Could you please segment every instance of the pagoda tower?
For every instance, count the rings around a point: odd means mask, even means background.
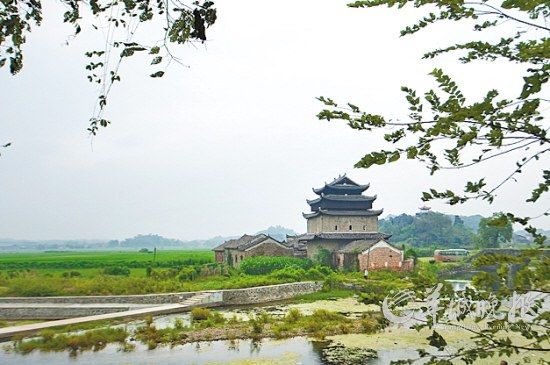
[[[317,189],[313,189],[314,193],[318,195],[318,198],[307,201],[311,209],[311,213],[303,213],[303,217],[307,219],[307,234],[326,233],[378,233],[378,217],[383,211],[383,209],[377,210],[372,207],[374,200],[376,200],[376,195],[372,196],[362,194],[369,188],[369,184],[363,185],[358,184],[349,178],[345,174],[335,179],[330,183],[326,183],[323,187]]]

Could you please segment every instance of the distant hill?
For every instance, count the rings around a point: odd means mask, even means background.
[[[230,239],[237,238],[236,236],[217,236],[207,239],[183,240],[168,238],[155,234],[140,234],[133,237],[122,240],[85,240],[81,239],[69,240],[25,240],[5,238],[5,239],[0,238],[0,252],[35,251],[94,250],[138,250],[143,248],[152,249],[156,248],[161,249],[211,249]],[[280,226],[272,226],[264,230],[257,233],[267,234],[279,240],[285,240],[287,234],[292,235],[297,234],[293,230]]]
[[[473,215],[471,216],[459,216],[462,220],[464,222],[464,226],[471,229],[472,231],[477,232],[480,220],[484,217],[480,215]]]
[[[481,215],[459,216],[458,220],[452,215],[431,212],[430,217],[411,216],[406,214],[398,215],[392,215],[380,220],[380,231],[391,234],[393,242],[407,242],[416,245],[435,243],[451,247],[460,247],[471,244],[477,230]],[[0,252],[34,251],[119,250],[138,250],[144,248],[151,249],[155,248],[162,249],[211,249],[230,239],[237,238],[236,236],[217,236],[207,239],[183,240],[168,238],[155,234],[142,234],[122,240],[77,239],[67,240],[33,240],[0,238]],[[277,225],[258,232],[269,235],[278,240],[284,241],[287,235],[297,235],[294,230]],[[524,231],[516,231],[513,240],[517,244],[528,244],[532,242],[532,236]],[[541,230],[546,236],[550,238],[550,230]],[[462,224],[455,224],[461,220]]]
[[[275,226],[271,226],[265,230],[257,232],[257,234],[265,234],[270,236],[280,241],[282,241],[286,240],[286,236],[289,235],[294,235],[298,234],[294,230],[283,227],[279,225]]]
[[[518,243],[521,243],[528,244],[533,242],[533,238],[530,233],[529,233],[524,230],[514,231],[514,241]],[[550,237],[550,230],[546,230],[540,229],[539,228],[538,233],[545,235],[547,238],[545,242],[547,245]]]

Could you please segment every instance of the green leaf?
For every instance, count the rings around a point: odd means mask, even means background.
[[[157,78],[159,78],[163,76],[165,72],[163,71],[158,71],[150,75],[150,77]]]

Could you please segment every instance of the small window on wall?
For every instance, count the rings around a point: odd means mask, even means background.
[[[338,227],[336,224],[335,229],[336,232],[338,228]]]
[[[349,225],[349,230],[352,230],[352,225]]]
[[[366,231],[366,225],[364,225],[363,228],[364,231]]]
[[[243,259],[243,255],[241,255],[240,258],[241,262]],[[391,257],[391,256],[390,255],[390,257]]]

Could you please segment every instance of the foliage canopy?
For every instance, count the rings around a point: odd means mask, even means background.
[[[207,38],[206,29],[216,21],[217,16],[213,1],[206,0],[202,1],[158,0],[153,2],[146,0],[92,0],[88,1],[74,0],[61,0],[66,9],[63,15],[63,22],[74,26],[74,36],[78,35],[85,27],[89,27],[100,35],[105,35],[105,48],[86,51],[85,56],[90,59],[86,67],[88,80],[100,86],[96,109],[90,120],[89,132],[94,136],[101,127],[105,127],[111,122],[103,117],[108,95],[114,83],[121,80],[119,72],[120,65],[123,60],[138,54],[146,55],[155,70],[149,75],[154,78],[162,77],[171,61],[181,62],[170,49],[172,45],[180,45],[190,41],[204,42]],[[24,53],[23,49],[29,33],[42,24],[43,16],[42,0],[5,0],[0,3],[0,68],[6,66],[12,75],[19,73],[23,67]],[[157,29],[160,33],[158,41],[150,42],[135,36],[140,24],[159,20]]]
[[[370,8],[384,5],[401,8],[407,6],[426,9],[428,13],[416,23],[401,30],[401,36],[412,35],[441,21],[472,22],[476,40],[453,44],[447,47],[426,52],[423,57],[429,59],[448,53],[459,53],[459,62],[468,63],[479,60],[487,61],[502,60],[520,64],[525,69],[522,85],[515,98],[502,98],[498,89],[489,89],[481,99],[469,100],[462,91],[460,85],[440,68],[435,68],[430,74],[438,84],[438,88],[419,92],[410,87],[402,87],[410,113],[403,119],[370,113],[351,103],[340,105],[330,98],[322,96],[318,98],[327,107],[318,114],[320,120],[343,120],[353,129],[361,131],[385,130],[384,139],[391,148],[368,152],[356,163],[356,167],[363,168],[395,162],[402,158],[417,160],[426,166],[432,175],[442,169],[455,170],[479,165],[488,160],[519,156],[509,167],[509,175],[491,185],[484,176],[464,183],[463,192],[431,189],[423,193],[422,200],[443,199],[452,204],[460,204],[472,199],[482,199],[492,203],[499,188],[519,175],[533,162],[547,157],[550,149],[549,123],[543,117],[544,110],[550,106],[550,100],[543,96],[550,74],[550,40],[547,20],[550,13],[550,6],[547,1],[539,0],[531,1],[515,0],[493,1],[432,0],[424,1],[367,0],[354,2],[348,5],[355,8]],[[550,170],[542,169],[540,181],[525,197],[527,203],[536,203],[550,188]],[[503,226],[509,221],[527,226],[528,232],[536,235],[537,242],[541,244],[544,240],[529,223],[532,217],[520,217],[510,212],[492,223]],[[492,30],[500,32],[499,41],[487,41],[482,36]],[[506,22],[515,23],[516,28],[504,26]],[[549,215],[548,210],[540,215]]]
[[[403,158],[419,161],[433,174],[441,170],[456,170],[480,166],[488,160],[501,160],[509,171],[501,180],[494,182],[487,179],[486,172],[480,169],[478,178],[464,182],[462,191],[429,189],[423,193],[422,200],[442,199],[451,205],[464,203],[473,199],[481,199],[491,203],[495,200],[497,191],[506,183],[513,180],[536,161],[547,158],[550,151],[549,123],[544,117],[544,112],[550,105],[550,100],[544,96],[550,77],[550,30],[549,26],[550,4],[547,0],[487,0],[475,1],[453,0],[368,0],[354,2],[348,5],[355,8],[370,8],[384,6],[401,8],[411,6],[426,11],[422,19],[400,31],[402,36],[412,35],[441,22],[458,22],[473,25],[474,40],[429,50],[422,58],[431,59],[444,54],[457,54],[461,63],[498,60],[518,64],[524,68],[521,87],[512,98],[502,97],[503,91],[488,87],[480,99],[468,98],[456,81],[439,67],[430,72],[438,87],[420,92],[408,86],[402,86],[409,112],[405,118],[375,114],[361,108],[354,103],[339,104],[327,96],[317,98],[327,107],[317,115],[320,120],[342,120],[355,130],[364,131],[382,130],[389,147],[366,153],[354,166],[362,168],[393,163]],[[532,352],[548,353],[548,313],[541,310],[540,297],[531,306],[531,319],[509,323],[502,319],[490,319],[482,330],[467,328],[461,324],[471,313],[465,310],[457,319],[458,323],[443,323],[474,333],[471,346],[450,350],[445,339],[436,329],[436,323],[429,319],[417,326],[433,329],[432,334],[427,338],[432,346],[443,353],[437,355],[418,349],[420,357],[428,358],[428,364],[451,364],[456,358],[470,364],[479,359]],[[515,289],[521,292],[532,290],[548,293],[548,256],[541,250],[526,252],[522,260],[530,260],[519,276],[521,285],[511,280],[508,274],[515,263],[513,258],[503,259],[502,254],[485,258],[484,264],[497,267],[498,281],[507,284],[499,287],[498,297],[502,298]],[[542,248],[545,238],[532,224],[533,217],[521,217],[512,211],[494,217],[484,223],[480,233],[499,241],[511,234],[511,224],[516,223],[522,224]],[[523,196],[527,203],[536,204],[550,189],[550,170],[545,166],[540,173],[540,181]],[[495,293],[479,290],[450,296],[449,301],[472,300],[479,302],[495,301]],[[512,333],[523,337],[521,343],[511,340]],[[443,317],[445,308],[440,306],[434,316]],[[401,364],[413,363],[416,359],[396,361]],[[505,309],[498,303],[494,309],[496,313]],[[490,39],[496,32],[499,36],[499,40]],[[548,209],[540,215],[550,215]],[[489,226],[500,228],[492,231]]]

